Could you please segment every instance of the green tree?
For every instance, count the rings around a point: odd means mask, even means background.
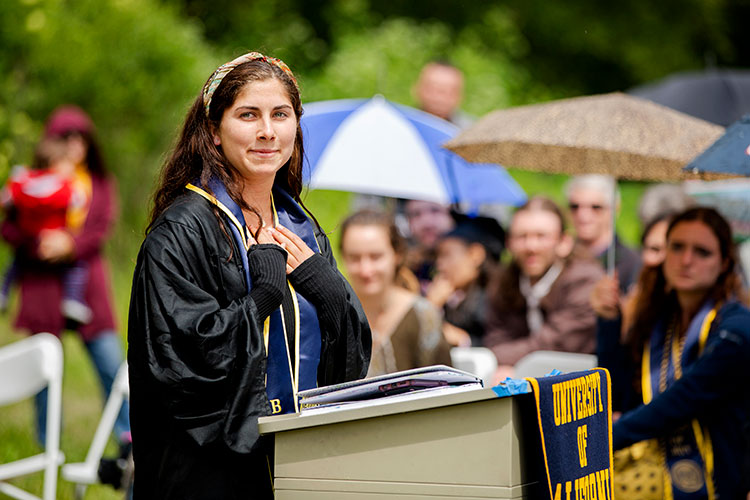
[[[33,145],[39,137],[43,121],[50,111],[62,103],[76,103],[90,113],[96,125],[108,165],[118,181],[120,190],[122,231],[117,236],[128,235],[112,248],[119,257],[132,257],[134,245],[140,242],[153,177],[176,132],[190,102],[216,63],[211,49],[203,40],[195,23],[181,18],[173,8],[165,7],[152,0],[80,0],[73,2],[58,0],[9,0],[0,3],[0,44],[5,48],[0,54],[0,172],[4,179],[11,164],[28,162]]]
[[[593,0],[572,0],[565,2],[551,2],[547,0],[524,0],[469,2],[462,0],[415,0],[407,2],[378,2],[370,0],[258,0],[243,2],[228,0],[171,0],[189,16],[194,16],[204,21],[206,37],[231,51],[257,47],[274,52],[303,74],[316,69],[337,56],[343,38],[360,37],[363,44],[392,20],[402,20],[421,26],[439,25],[452,43],[470,36],[479,42],[472,45],[488,66],[508,62],[529,76],[510,88],[510,102],[533,102],[539,99],[622,90],[676,71],[712,66],[750,66],[750,33],[744,22],[750,15],[750,2],[746,0],[667,0],[660,2],[645,0],[626,0],[615,7]],[[469,84],[474,75],[467,72]],[[540,85],[547,91],[537,92]]]
[[[503,9],[497,8],[489,12],[485,21],[492,29],[498,44],[506,48],[502,49],[487,44],[483,38],[471,30],[454,31],[450,26],[435,20],[417,21],[407,18],[390,18],[365,33],[357,29],[341,30],[329,58],[319,71],[306,75],[303,79],[303,90],[308,101],[352,97],[369,97],[375,94],[382,94],[393,101],[416,106],[411,90],[423,65],[432,59],[444,58],[452,61],[467,74],[463,107],[470,112],[479,115],[494,109],[518,103],[520,95],[546,96],[545,90],[532,82],[524,68],[513,63],[508,55],[508,47],[521,51],[524,42],[512,24],[508,22]]]

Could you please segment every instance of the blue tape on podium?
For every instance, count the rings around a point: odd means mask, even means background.
[[[516,379],[506,378],[506,380],[495,386],[492,389],[498,397],[505,397],[510,396],[531,393],[531,388],[529,382],[523,379]]]

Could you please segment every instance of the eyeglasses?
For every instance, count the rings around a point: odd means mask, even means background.
[[[597,204],[590,204],[590,205],[574,203],[569,203],[569,209],[574,212],[580,210],[578,209],[587,208],[595,212],[599,212],[609,207],[603,205]]]

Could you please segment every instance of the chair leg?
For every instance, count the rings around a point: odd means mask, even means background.
[[[75,487],[74,494],[74,498],[77,500],[81,500],[84,498],[86,490],[87,490],[87,485],[83,484],[76,484]]]

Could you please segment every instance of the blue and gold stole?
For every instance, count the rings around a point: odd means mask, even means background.
[[[266,382],[266,391],[270,404],[270,414],[299,412],[297,392],[317,387],[317,374],[321,350],[321,333],[316,309],[309,301],[295,291],[291,284],[287,281],[294,307],[294,324],[286,324],[282,305],[265,320],[263,331],[267,357]],[[247,254],[249,247],[249,232],[240,206],[230,198],[224,185],[215,178],[208,183],[213,196],[200,187],[199,182],[188,184],[187,189],[200,195],[219,208],[232,223],[228,225],[239,248],[246,251],[240,251],[248,293],[253,286],[249,270]],[[312,224],[304,211],[285,190],[274,186],[272,197],[272,206],[274,213],[274,225],[280,224],[295,233],[314,251],[320,251]]]
[[[691,322],[683,339],[678,335],[673,322],[661,321],[654,329],[649,341],[644,348],[642,367],[642,390],[644,403],[648,404],[654,397],[663,392],[682,376],[682,372],[702,354],[705,345],[718,309],[713,302],[709,301],[703,305]],[[713,480],[714,465],[712,445],[707,429],[703,428],[697,419],[693,419],[690,423],[673,431],[660,443],[665,466],[664,468],[665,500],[675,500],[704,498],[715,499],[715,491]]]

